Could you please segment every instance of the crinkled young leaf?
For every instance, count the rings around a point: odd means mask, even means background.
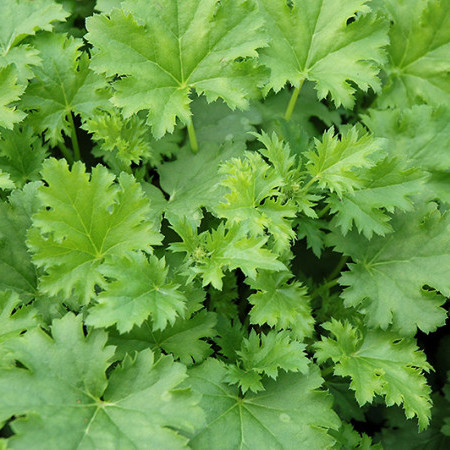
[[[331,213],[335,213],[332,223],[340,227],[344,235],[353,228],[353,223],[359,232],[369,239],[375,234],[383,236],[393,230],[390,224],[391,217],[388,212],[392,213],[396,210],[407,211],[411,210],[413,206],[411,197],[423,191],[425,178],[423,174],[415,169],[405,170],[405,164],[398,159],[392,159],[386,158],[374,167],[361,171],[361,179],[364,184],[360,189],[343,194],[341,198],[334,194],[327,200],[331,207]]]
[[[241,109],[248,107],[248,96],[255,93],[260,82],[260,74],[252,61],[236,61],[236,59],[254,58],[258,56],[256,49],[266,45],[268,39],[262,29],[263,21],[253,1],[217,0],[167,0],[163,5],[157,0],[135,0],[122,2],[121,9],[114,9],[107,15],[99,15],[88,19],[87,26],[89,32],[86,37],[95,49],[92,66],[98,72],[108,76],[127,75],[114,83],[115,91],[113,103],[123,109],[125,118],[141,110],[148,110],[148,121],[156,138],[160,138],[168,131],[173,131],[177,117],[187,124],[190,120],[189,95],[192,88],[199,94],[205,94],[209,102],[221,98],[233,109],[237,107]]]
[[[315,150],[311,150],[306,153],[308,160],[306,167],[312,178],[311,183],[317,181],[320,188],[328,188],[331,192],[335,192],[340,196],[346,192],[351,192],[356,188],[363,186],[363,181],[355,169],[366,168],[372,167],[375,163],[374,158],[374,154],[380,151],[382,145],[381,140],[376,139],[364,132],[361,127],[356,126],[345,128],[342,132],[342,137],[340,138],[336,135],[334,129],[332,128],[325,132],[321,141],[315,139]]]
[[[286,266],[278,260],[276,255],[269,250],[262,247],[267,243],[267,238],[245,237],[237,226],[227,229],[223,223],[216,229],[198,234],[195,226],[186,221],[174,221],[173,228],[181,237],[183,241],[170,244],[171,251],[186,253],[186,260],[187,272],[193,279],[197,274],[202,278],[203,286],[207,286],[210,282],[215,289],[221,290],[223,285],[224,269],[232,270],[240,268],[246,276],[255,279],[258,269],[277,271],[285,270]]]
[[[36,181],[40,179],[39,172],[46,155],[46,148],[42,145],[42,141],[39,136],[35,135],[32,128],[28,125],[20,127],[16,125],[13,130],[3,130],[1,134],[0,147],[0,169],[9,173],[16,186],[21,187],[28,181]]]
[[[129,175],[121,174],[116,185],[114,176],[104,166],[98,166],[92,169],[92,175],[86,173],[84,164],[76,162],[70,171],[65,160],[48,159],[44,164],[42,175],[48,186],[41,188],[39,194],[43,207],[33,218],[33,224],[28,237],[28,245],[33,254],[33,260],[37,266],[45,269],[46,275],[40,278],[40,289],[51,295],[62,295],[67,298],[74,294],[83,304],[93,297],[95,284],[102,285],[104,278],[99,269],[106,257],[117,258],[132,250],[150,250],[151,245],[160,243],[160,235],[152,230],[152,223],[149,219],[150,211],[149,204],[137,182]]]
[[[295,236],[289,219],[295,217],[297,210],[292,202],[285,202],[279,197],[281,193],[279,187],[284,184],[283,178],[269,165],[263,159],[258,153],[246,153],[244,158],[240,159],[234,158],[223,164],[219,172],[225,176],[221,184],[229,190],[224,197],[224,201],[215,208],[215,213],[220,217],[226,218],[231,224],[235,224],[241,228],[243,232],[247,232],[252,236],[264,236],[266,231],[273,235],[276,251],[281,251],[287,248]]]
[[[45,0],[8,0],[0,3],[0,16],[2,19],[2,25],[0,29],[0,68],[13,64],[17,70],[20,84],[25,85],[27,80],[33,77],[33,73],[30,66],[38,65],[41,61],[38,50],[29,45],[19,45],[27,36],[34,35],[40,30],[44,30],[49,31],[53,29],[53,22],[62,21],[69,15],[59,4]]]
[[[328,337],[315,344],[317,360],[320,364],[330,358],[335,363],[334,373],[339,376],[352,378],[350,386],[354,391],[360,405],[373,401],[375,395],[384,396],[387,406],[403,404],[407,418],[418,417],[420,429],[426,428],[429,424],[431,407],[430,390],[423,372],[427,372],[432,368],[426,361],[425,354],[419,350],[414,340],[410,339],[402,339],[396,334],[379,330],[359,330],[346,322],[342,323],[334,319],[324,324],[323,328],[331,333],[333,337]]]
[[[250,285],[252,289],[256,289],[257,292],[249,296],[248,300],[253,306],[250,312],[250,323],[262,325],[267,324],[279,330],[284,329],[290,329],[292,333],[297,339],[302,340],[306,337],[312,334],[314,322],[309,304],[309,299],[307,295],[307,289],[297,281],[289,282],[293,276],[288,272],[271,273],[262,271],[254,281],[250,281]]]
[[[25,243],[27,230],[31,225],[31,215],[37,210],[40,205],[36,199],[37,195],[37,190],[40,183],[28,183],[22,190],[15,190],[11,195],[8,202],[0,201],[0,290],[13,290],[20,294],[23,298],[27,300],[36,295],[37,285],[37,271],[31,260],[31,256],[28,251]]]
[[[150,130],[139,116],[135,115],[127,119],[123,118],[118,110],[111,108],[110,111],[95,115],[87,119],[83,126],[85,130],[92,134],[92,139],[98,144],[99,150],[103,153],[113,153],[127,169],[132,163],[139,164],[141,160],[152,156],[152,148],[150,142]]]
[[[80,114],[85,118],[91,117],[97,108],[102,107],[107,108],[109,104],[109,95],[106,89],[106,82],[99,76],[89,69],[89,59],[87,54],[79,51],[84,42],[80,39],[76,39],[60,34],[44,33],[35,39],[35,46],[40,52],[42,60],[42,65],[33,69],[35,78],[30,84],[21,101],[21,107],[26,110],[34,110],[30,118],[30,123],[39,133],[43,133],[52,146],[64,142],[62,133],[70,136],[72,132],[71,121],[71,114]]]
[[[350,270],[342,274],[339,283],[347,288],[342,293],[346,306],[353,306],[366,316],[368,326],[386,328],[392,323],[394,329],[405,335],[414,335],[418,328],[427,333],[444,324],[447,313],[440,306],[446,301],[441,294],[450,296],[450,279],[447,274],[450,263],[450,241],[448,237],[450,229],[450,214],[441,215],[434,204],[429,204],[427,208],[418,209],[413,212],[395,216],[391,222],[394,232],[385,237],[377,236],[368,241],[356,232],[349,233],[345,238],[336,231],[329,236],[329,241],[338,251],[351,256],[355,263],[347,264]],[[427,290],[425,286],[430,287],[438,292]]]
[[[168,280],[168,271],[164,259],[160,260],[152,255],[149,259],[142,253],[133,252],[121,258],[115,258],[108,261],[99,268],[102,275],[114,281],[107,284],[104,291],[99,294],[96,299],[98,304],[89,309],[86,323],[99,328],[115,325],[120,333],[129,332],[134,325],[140,325],[150,316],[153,330],[162,330],[169,325],[174,325],[176,318],[184,315],[186,299],[178,289],[178,285]]]
[[[376,91],[380,90],[381,84],[378,78],[379,67],[385,60],[383,47],[388,44],[387,27],[386,23],[371,14],[366,0],[349,0],[337,2],[333,0],[257,0],[263,13],[271,40],[269,46],[261,51],[261,62],[271,69],[270,81],[267,87],[278,91],[288,82],[297,87],[306,79],[315,82],[319,98],[325,98],[329,92],[336,106],[342,105],[349,109],[353,107],[355,90],[350,81],[366,92],[370,88]]]
[[[307,375],[293,373],[281,374],[277,380],[267,380],[264,385],[265,391],[259,394],[247,393],[243,399],[239,395],[238,388],[227,385],[224,380],[227,373],[223,364],[216,360],[209,359],[199,367],[190,370],[189,382],[193,389],[203,394],[200,406],[204,409],[206,416],[206,426],[193,435],[190,444],[192,448],[200,450],[213,448],[218,449],[287,449],[300,444],[309,449],[320,450],[331,448],[335,441],[327,432],[328,429],[339,429],[340,421],[332,409],[331,397],[320,388],[323,381],[316,367],[312,367]]]
[[[304,345],[295,340],[292,340],[288,332],[271,330],[266,334],[258,334],[253,330],[249,333],[249,337],[242,340],[240,350],[236,351],[238,364],[235,366],[229,366],[226,381],[232,384],[238,384],[244,394],[249,390],[256,392],[264,390],[262,380],[263,374],[277,380],[280,369],[287,372],[296,372],[307,373],[309,369],[308,365],[309,361],[304,352]]]
[[[13,65],[11,65],[0,69],[0,126],[8,129],[12,129],[14,124],[20,122],[26,115],[23,111],[19,110],[12,104],[19,100],[25,89],[24,86],[17,84],[17,72]]]
[[[111,346],[105,347],[107,336],[104,331],[94,331],[84,337],[81,318],[68,314],[61,319],[53,321],[51,337],[40,329],[35,329],[16,339],[4,344],[22,366],[0,369],[0,389],[2,400],[0,407],[0,419],[7,419],[12,416],[16,417],[11,426],[16,434],[8,440],[11,448],[71,448],[88,449],[122,447],[158,449],[163,448],[177,449],[185,446],[188,440],[176,431],[192,432],[202,424],[202,414],[197,405],[199,398],[188,389],[180,389],[179,385],[186,379],[186,368],[166,356],[155,362],[151,350],[138,353],[134,358],[128,357],[106,377],[105,372],[109,366],[115,349]]]
[[[376,100],[376,104],[381,107],[407,107],[420,103],[428,103],[434,105],[450,103],[450,60],[448,56],[450,52],[450,0],[382,0],[383,9],[391,20],[389,52],[389,63],[386,69],[388,79],[381,96]]]
[[[169,325],[163,330],[153,330],[149,323],[145,322],[139,327],[135,327],[128,333],[120,334],[111,329],[109,342],[117,346],[116,353],[120,358],[126,353],[133,354],[133,352],[151,348],[153,352],[157,353],[163,351],[172,355],[186,365],[190,365],[194,362],[199,363],[212,354],[212,350],[208,342],[202,339],[214,337],[216,333],[214,327],[216,323],[216,318],[215,314],[203,310],[187,319],[183,318],[178,318],[173,325]]]

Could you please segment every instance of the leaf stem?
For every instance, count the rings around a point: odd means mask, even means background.
[[[334,366],[331,366],[327,368],[322,370],[321,373],[322,377],[324,378],[333,373],[334,369]]]
[[[195,131],[195,130],[192,119],[192,117],[187,126],[188,134],[191,147],[191,149],[194,154],[197,153],[199,149]]]
[[[329,289],[337,285],[338,284],[338,280],[339,279],[335,278],[321,285],[317,288],[311,293],[310,298],[312,299],[316,298],[319,294],[320,291],[324,289]]]
[[[70,150],[66,147],[64,143],[62,143],[57,146],[67,161],[71,164],[73,163],[73,156]]]
[[[326,205],[321,211],[320,210],[317,216],[319,217],[317,218],[322,218],[331,208],[331,204]]]
[[[347,262],[349,257],[344,255],[342,255],[338,263],[329,276],[329,279],[334,279],[339,276],[341,271]]]
[[[69,115],[69,120],[71,128],[71,139],[73,148],[74,156],[73,160],[77,161],[81,159],[80,150],[77,136],[76,131],[76,129],[73,117],[73,113],[71,111]]]
[[[290,120],[296,104],[300,91],[305,80],[303,77],[300,82],[298,87],[296,87],[292,93],[288,106],[285,113],[285,120],[288,121]]]

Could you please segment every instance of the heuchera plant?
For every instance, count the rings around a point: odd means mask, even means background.
[[[318,449],[335,448],[450,449],[450,386],[445,382],[449,364],[445,304],[450,286],[450,0],[19,0],[2,0],[0,14],[0,449]]]

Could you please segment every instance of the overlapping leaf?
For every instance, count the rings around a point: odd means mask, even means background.
[[[370,88],[379,91],[381,84],[377,76],[379,69],[385,58],[383,48],[388,42],[386,23],[371,14],[366,0],[348,0],[344,2],[337,2],[333,0],[257,0],[264,15],[271,40],[269,46],[261,51],[261,62],[271,69],[270,81],[268,87],[278,91],[288,82],[297,87],[306,79],[315,82],[319,98],[324,98],[329,93],[337,106],[342,105],[350,109],[354,103],[353,95],[355,90],[350,81],[366,91]]]
[[[165,261],[152,256],[148,259],[144,254],[135,252],[120,258],[116,258],[106,263],[99,269],[102,275],[112,280],[97,297],[98,304],[90,309],[87,319],[87,323],[96,327],[108,327],[115,324],[120,333],[129,332],[134,325],[141,325],[150,315],[153,330],[163,330],[169,324],[174,325],[176,318],[184,315],[186,299],[178,289],[178,285],[167,280],[168,269],[165,265]]]
[[[186,377],[186,369],[180,364],[174,363],[171,357],[164,357],[155,362],[149,350],[140,353],[133,358],[127,357],[107,378],[105,374],[115,350],[110,346],[105,347],[107,336],[104,331],[95,331],[84,337],[81,318],[68,314],[63,319],[53,321],[51,337],[40,329],[34,329],[23,336],[5,344],[22,367],[0,368],[0,390],[2,398],[0,409],[0,421],[16,416],[12,424],[15,435],[8,441],[14,448],[60,448],[69,446],[84,449],[92,449],[100,447],[113,447],[118,445],[155,449],[160,448],[182,448],[188,441],[176,431],[192,432],[202,424],[202,412],[196,405],[198,399],[190,390],[178,388]]]
[[[201,366],[191,370],[189,381],[193,388],[204,395],[200,404],[206,412],[206,426],[193,435],[190,444],[195,449],[216,448],[225,449],[236,448],[257,449],[292,448],[293,443],[301,443],[307,448],[320,450],[332,447],[335,441],[327,432],[327,429],[337,429],[341,423],[331,407],[331,398],[320,387],[323,381],[315,367],[306,375],[291,373],[280,375],[276,381],[270,380],[264,385],[265,391],[259,394],[248,394],[243,398],[239,397],[237,387],[231,387],[224,382],[227,373],[225,368],[218,360],[208,360]]]
[[[375,395],[381,395],[385,397],[385,401],[388,406],[403,404],[407,418],[417,416],[420,428],[426,428],[429,423],[431,406],[430,391],[423,372],[428,372],[430,367],[426,360],[424,353],[420,351],[414,341],[409,339],[401,339],[395,334],[379,330],[373,330],[361,332],[347,322],[343,323],[333,320],[322,326],[331,333],[332,337],[324,338],[316,344],[316,356],[319,363],[331,358],[335,364],[334,369],[335,374],[344,377],[351,377],[352,381],[349,385],[355,392],[356,397],[360,405],[373,401]]]
[[[450,296],[450,280],[448,276],[448,268],[450,264],[450,243],[448,236],[450,225],[448,213],[443,215],[436,209],[436,204],[429,204],[427,208],[420,208],[413,212],[396,216],[392,221],[394,232],[385,237],[373,237],[370,241],[354,232],[348,234],[345,238],[337,232],[329,236],[329,242],[333,244],[337,250],[351,256],[355,263],[349,264],[350,271],[344,272],[339,280],[340,285],[347,286],[342,295],[346,305],[355,307],[366,316],[367,323],[372,327],[387,328],[390,324],[404,335],[414,335],[418,328],[427,333],[434,330],[445,322],[447,312],[440,306],[446,301],[440,294]]]
[[[99,270],[106,257],[119,257],[131,250],[149,250],[151,245],[159,243],[159,234],[152,231],[152,223],[149,218],[149,202],[145,198],[139,185],[130,175],[122,174],[119,178],[119,184],[114,183],[115,178],[105,167],[97,166],[92,171],[92,175],[87,174],[84,165],[79,162],[74,164],[71,171],[64,160],[48,159],[44,165],[42,175],[48,186],[41,188],[39,194],[43,207],[33,218],[33,226],[29,234],[28,244],[33,254],[33,261],[40,267],[45,269],[46,275],[41,278],[40,286],[43,291],[51,295],[61,294],[68,298],[74,293],[84,304],[94,295],[94,285],[103,283],[103,277]]]
[[[89,59],[87,53],[81,53],[79,49],[83,44],[82,40],[59,34],[45,33],[36,38],[35,45],[40,52],[42,60],[42,65],[33,69],[35,77],[22,99],[21,108],[34,111],[29,121],[39,133],[44,133],[52,146],[63,142],[62,131],[69,137],[74,131],[71,124],[72,114],[81,114],[86,118],[90,117],[96,109],[102,107],[107,108],[109,104],[109,95],[106,89],[106,82],[89,69]]]
[[[141,110],[148,110],[148,121],[156,138],[160,138],[168,131],[172,133],[177,117],[187,124],[191,119],[189,92],[194,88],[198,94],[204,93],[209,102],[221,98],[232,108],[245,108],[248,104],[248,96],[256,92],[260,76],[252,61],[235,61],[239,58],[244,59],[257,57],[257,49],[267,44],[267,38],[262,30],[263,20],[257,12],[254,1],[180,0],[165,1],[164,6],[157,0],[135,0],[121,2],[121,9],[114,9],[107,15],[94,16],[87,21],[88,39],[96,49],[92,66],[95,70],[108,76],[120,75],[125,77],[115,82],[114,104],[122,108],[126,117]]]

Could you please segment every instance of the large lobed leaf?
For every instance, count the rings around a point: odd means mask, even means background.
[[[259,75],[251,61],[236,62],[238,58],[256,58],[256,49],[266,45],[267,39],[262,30],[263,19],[257,12],[254,1],[216,0],[167,0],[163,5],[157,0],[132,0],[121,2],[121,9],[113,9],[108,15],[97,15],[87,20],[88,33],[87,38],[96,48],[92,66],[97,72],[112,76],[116,75],[127,76],[113,83],[116,90],[113,100],[115,105],[122,108],[126,117],[141,110],[148,110],[148,121],[156,138],[160,138],[168,131],[172,133],[177,116],[186,124],[190,121],[189,94],[193,88],[200,94],[204,93],[210,102],[220,97],[232,108],[245,108],[248,104],[248,95],[257,90]]]
[[[43,449],[71,448],[88,449],[121,447],[158,449],[163,448],[174,449],[183,448],[188,440],[176,431],[192,432],[202,424],[203,416],[197,405],[199,398],[188,389],[179,389],[180,385],[186,377],[186,368],[167,355],[155,362],[151,350],[143,351],[133,358],[128,357],[106,377],[105,372],[109,366],[115,348],[105,345],[107,337],[105,331],[95,331],[86,336],[83,332],[81,317],[70,314],[52,323],[52,338],[40,329],[35,329],[19,338],[6,343],[7,348],[22,367],[0,368],[0,390],[2,398],[0,409],[0,420],[21,416],[12,422],[12,427],[16,434],[8,441],[11,448],[24,449],[30,448]]]
[[[116,185],[114,176],[104,166],[98,166],[93,169],[91,175],[86,173],[84,164],[76,162],[70,171],[65,160],[48,159],[44,164],[42,175],[48,186],[40,188],[39,196],[43,207],[33,218],[33,226],[29,232],[28,245],[33,254],[33,260],[38,266],[45,269],[46,275],[41,278],[40,287],[42,291],[51,295],[63,294],[66,298],[73,294],[86,304],[93,295],[95,284],[102,285],[103,277],[99,269],[107,256],[117,258],[132,250],[150,250],[152,245],[160,242],[159,234],[152,231],[149,203],[145,198],[139,185],[130,175],[122,174]]]

